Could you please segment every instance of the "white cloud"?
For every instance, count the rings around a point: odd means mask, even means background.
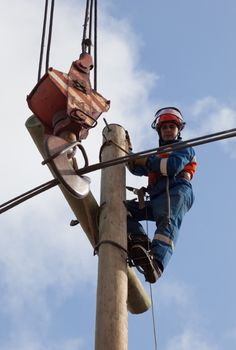
[[[55,303],[59,304],[74,294],[82,284],[88,283],[93,289],[96,282],[97,258],[93,257],[91,247],[80,227],[69,228],[69,222],[73,215],[58,190],[55,188],[1,215],[0,258],[1,316],[11,320],[15,340],[2,346],[3,350],[18,349],[41,350],[44,346],[33,333],[47,330],[53,319]],[[0,58],[2,83],[1,88],[2,103],[1,142],[1,180],[0,185],[1,203],[52,178],[47,168],[40,165],[41,158],[28,133],[24,126],[25,121],[31,114],[26,103],[26,96],[36,83],[41,33],[43,6],[35,2],[25,0],[20,3],[16,1],[0,5],[1,14],[8,11],[11,15],[11,21],[7,20],[0,22],[5,35],[0,37],[7,45]],[[115,20],[103,12],[102,24],[99,30],[99,56],[98,89],[105,97],[112,100],[111,109],[105,116],[109,122],[120,124],[129,129],[135,148],[140,147],[143,136],[142,125],[145,116],[150,115],[149,92],[156,80],[155,74],[137,69],[140,41],[126,22],[119,20]],[[71,63],[80,54],[80,40],[82,33],[82,7],[78,3],[72,8],[68,2],[58,2],[55,13],[50,65],[60,70],[68,71]],[[105,125],[101,117],[98,127],[91,131],[89,138],[84,142],[91,164],[98,161],[99,148],[102,141],[101,131]],[[69,340],[61,346],[53,345],[49,349],[62,349],[71,350],[83,348],[80,340]],[[92,190],[99,201],[99,172],[89,175],[92,179]],[[51,289],[55,297],[54,304],[50,306],[47,294]]]
[[[160,283],[158,290],[158,293],[163,303],[168,304],[168,305],[173,304],[177,306],[182,308],[184,307],[188,307],[190,303],[190,300],[192,300],[192,295],[193,293],[188,286],[182,283],[176,281],[172,281],[170,282],[164,282]]]
[[[197,121],[202,131],[208,133],[221,131],[229,129],[234,128],[236,124],[236,111],[232,108],[224,103],[220,103],[216,98],[210,97],[206,97],[206,98],[196,101],[192,108],[192,113],[194,117],[195,121]]]
[[[225,104],[220,102],[216,99],[212,97],[208,97],[203,99],[196,102],[192,107],[195,120],[197,120],[202,130],[206,132],[215,132],[223,130],[231,129],[235,126],[236,116],[236,111]]]
[[[59,350],[85,350],[84,344],[84,340],[81,338],[72,338],[65,340],[60,339],[60,340],[53,342],[48,342],[41,339],[34,334],[28,331],[24,331],[16,337],[16,334],[9,340],[7,344],[5,344],[3,350]]]
[[[197,300],[194,289],[190,286],[183,282],[179,281],[169,281],[164,278],[161,282],[157,288],[157,294],[159,302],[165,310],[170,310],[174,309],[177,316],[182,325],[186,324],[194,326],[194,327],[202,322],[201,316],[198,310],[196,300]]]
[[[218,101],[217,99],[211,96],[209,96],[196,101],[193,105],[188,108],[190,114],[186,118],[187,126],[183,134],[185,139],[195,138],[196,137],[219,132],[232,129],[236,127],[236,111],[232,105]],[[236,140],[234,136],[233,138],[227,139],[220,142],[224,149],[232,158],[236,158],[235,145]]]
[[[64,299],[73,295],[84,282],[94,287],[97,265],[86,237],[79,227],[69,228],[68,224],[73,215],[57,189],[53,189],[1,216],[0,251],[0,269],[1,313],[12,321],[15,340],[3,350],[38,350],[45,349],[45,345],[40,342],[37,337],[23,331],[28,327],[44,329],[48,327],[54,315],[52,306],[47,299],[47,291],[52,289],[55,296],[55,302],[62,303]],[[1,180],[0,184],[1,202],[52,178],[49,171],[40,165],[41,158],[24,126],[25,120],[31,113],[26,104],[26,97],[36,82],[43,10],[43,6],[29,0],[18,1],[2,2],[0,6],[1,13],[9,12],[11,20],[6,17],[1,20],[2,29],[0,39],[6,47],[0,58],[2,83],[1,88]],[[143,140],[153,133],[150,127],[154,108],[149,99],[150,92],[158,78],[156,74],[138,69],[139,51],[142,44],[128,23],[123,20],[116,20],[104,12],[99,29],[99,52],[98,91],[112,101],[110,111],[103,115],[109,122],[123,125],[130,133],[135,150],[140,150]],[[53,34],[50,65],[60,70],[68,71],[71,63],[80,54],[80,40],[82,32],[82,12],[84,8],[77,2],[71,7],[69,2],[58,2],[55,12],[55,25]],[[212,131],[219,125],[219,129],[233,125],[236,118],[233,110],[221,105],[212,97],[197,102],[192,113],[196,124],[195,135]],[[167,300],[185,310],[190,303],[189,292],[184,286],[173,284],[169,286],[162,285],[159,295],[165,295]],[[98,161],[99,148],[102,140],[101,132],[104,126],[101,116],[98,127],[90,132],[89,138],[84,142],[91,164]],[[168,350],[198,349],[207,350],[207,343],[194,333],[186,332],[177,339],[182,347],[176,348],[170,342]],[[84,349],[82,339],[69,339],[60,346],[54,343],[49,349],[64,350]],[[92,190],[99,201],[99,172],[89,175],[92,180]],[[207,118],[203,112],[208,111]],[[133,179],[129,176],[130,185]]]
[[[168,344],[166,348],[166,350],[190,350],[188,349],[195,350],[200,350],[198,349],[205,350],[219,350],[219,347],[215,344],[212,343],[205,339],[204,338],[203,336],[192,330],[185,330],[181,335],[174,337],[172,337]]]

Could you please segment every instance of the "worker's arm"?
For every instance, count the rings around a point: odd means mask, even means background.
[[[174,176],[181,172],[187,164],[188,164],[193,161],[195,157],[195,153],[193,149],[194,148],[188,147],[174,152],[170,154],[168,158],[162,158],[159,156],[154,155],[149,157],[147,163],[147,167],[150,171],[154,171],[164,176]]]

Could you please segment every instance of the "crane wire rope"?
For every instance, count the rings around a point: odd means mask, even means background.
[[[89,55],[91,51],[92,39],[92,27],[93,11],[94,13],[94,58],[95,62],[94,71],[94,89],[96,92],[97,86],[97,0],[87,0],[86,2],[85,15],[83,27],[82,44],[82,53],[85,53],[88,49]],[[0,205],[0,214],[12,208],[37,195],[53,187],[60,184],[59,179],[53,179],[26,192]],[[40,53],[38,69],[38,83],[41,78],[42,66],[44,55],[44,49],[46,32],[48,12],[48,0],[45,0],[42,34],[41,38]],[[48,37],[46,56],[45,69],[45,74],[50,66],[49,65],[50,54],[52,34],[55,3],[55,0],[51,0],[51,5],[49,22]],[[89,36],[87,39],[87,28],[89,22]]]
[[[94,14],[94,63],[95,61],[94,68],[94,89],[96,92],[97,86],[97,0],[87,0],[86,2],[85,15],[83,27],[84,27],[83,31],[82,40],[82,54],[88,51],[89,55],[91,53],[93,24],[92,23]],[[44,53],[44,49],[46,32],[48,12],[48,0],[45,0],[44,15],[42,33],[40,49],[40,53],[38,71],[38,82],[41,77],[42,65]],[[47,47],[45,63],[45,73],[48,71],[49,65],[51,45],[52,38],[53,22],[54,16],[55,0],[51,0],[51,5],[49,22],[48,35]],[[89,24],[89,35],[87,38],[87,27]]]
[[[232,129],[219,132],[202,136],[172,144],[151,149],[109,160],[110,161],[101,162],[86,166],[83,168],[77,170],[77,175],[81,176],[82,175],[109,167],[132,161],[153,155],[157,155],[161,153],[168,153],[180,150],[187,147],[191,147],[213,142],[234,137],[236,136],[236,128]],[[54,179],[42,185],[41,191],[39,188],[40,186],[36,187],[37,191],[38,192],[34,193],[35,188],[28,192],[32,192],[29,198],[25,197],[25,194],[18,196],[7,202],[0,205],[0,214],[1,214],[14,206],[20,204],[18,201],[22,195],[22,202],[38,194],[47,190],[44,185],[50,186],[50,182],[52,186],[47,189],[55,186],[59,184],[59,180]],[[17,199],[16,204],[13,203]]]
[[[40,53],[38,69],[38,77],[37,81],[39,81],[41,77],[42,65],[44,50],[44,46],[46,30],[47,18],[48,4],[48,0],[46,0],[45,3],[44,13],[43,26],[41,40]]]
[[[90,1],[88,0],[86,2],[85,14],[83,28],[84,26],[83,31],[82,42],[81,47],[82,45],[82,53],[85,53],[87,49],[87,48],[90,43],[88,40],[87,35],[87,27],[89,19],[89,15]]]
[[[38,68],[38,74],[37,81],[39,82],[40,78],[41,80],[42,67],[44,56],[44,52],[45,40],[47,24],[48,14],[48,0],[45,0],[44,13],[43,20],[43,24],[41,40],[40,51],[39,61]],[[55,5],[54,4],[54,0],[51,0],[51,5],[49,22],[48,35],[47,47],[45,63],[45,73],[46,73],[49,67],[50,52],[52,35],[53,21],[54,13],[54,9]]]
[[[94,64],[94,90],[97,91],[97,0],[87,0],[86,3],[84,22],[83,27],[84,27],[83,31],[82,42],[82,53],[86,53],[91,54],[91,46],[95,47],[94,48],[93,50]],[[92,31],[93,33],[93,37],[94,41],[92,45]],[[88,30],[88,37],[87,34],[87,28]]]
[[[97,91],[97,12],[98,14],[97,0],[94,0],[94,90]]]
[[[53,25],[54,9],[54,0],[51,0],[51,6],[50,17],[49,26],[48,41],[47,46],[46,59],[45,68],[45,72],[47,72],[49,67],[50,51],[51,47],[52,31]]]
[[[91,37],[92,39],[92,29],[93,13],[93,0],[90,0],[90,9],[89,24],[89,36],[90,44],[88,48],[88,53],[91,54],[91,49],[92,41]]]

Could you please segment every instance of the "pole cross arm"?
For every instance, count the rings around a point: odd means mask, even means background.
[[[98,231],[97,218],[99,214],[99,207],[96,200],[91,192],[83,199],[76,198],[71,194],[61,185],[59,185],[62,192],[73,212],[87,236],[94,249],[98,241]],[[134,314],[139,314],[148,310],[151,305],[151,300],[139,279],[138,278],[134,270],[128,267],[128,300],[127,302],[129,311]],[[43,141],[43,126],[36,116],[32,115],[26,122],[25,125],[38,149],[44,159],[46,158]],[[54,177],[56,177],[49,165],[48,165]]]

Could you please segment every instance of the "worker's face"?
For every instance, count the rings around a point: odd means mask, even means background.
[[[175,123],[171,122],[165,122],[161,127],[160,131],[161,135],[161,137],[164,141],[168,141],[175,140],[179,132],[179,130]]]

